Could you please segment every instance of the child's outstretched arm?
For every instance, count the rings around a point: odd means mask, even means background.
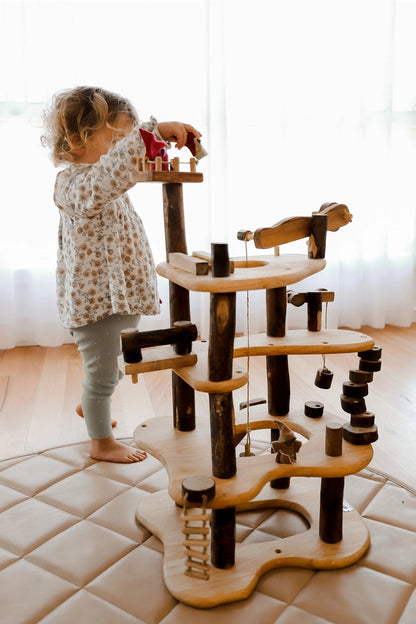
[[[187,141],[187,137],[188,133],[192,133],[195,137],[199,138],[203,135],[192,126],[181,122],[173,121],[168,122],[162,122],[158,123],[158,130],[160,134],[165,141],[169,141],[176,142],[174,146],[178,149],[184,147]]]

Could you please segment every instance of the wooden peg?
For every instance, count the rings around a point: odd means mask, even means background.
[[[196,159],[194,158],[190,158],[190,171],[191,173],[195,173],[196,171]]]
[[[123,354],[123,358],[125,363],[134,364],[142,361],[143,359],[140,346],[132,347],[125,351],[123,345],[130,344],[132,340],[134,340],[138,332],[137,328],[127,328],[121,331],[121,338]]]
[[[249,241],[253,239],[253,232],[252,232],[248,230],[239,230],[237,233],[237,239],[241,241]]]
[[[321,478],[320,506],[319,535],[323,542],[332,544],[341,541],[343,534],[343,511],[342,507],[343,503],[344,477],[339,477],[335,478]]]
[[[315,401],[309,401],[304,403],[304,414],[309,417],[312,418],[319,418],[323,415],[324,407],[323,403]]]
[[[365,428],[373,426],[375,421],[375,415],[371,412],[367,411],[359,414],[351,414],[350,419],[350,425],[353,427]]]
[[[370,350],[358,352],[358,357],[359,357],[365,360],[372,361],[376,361],[380,359],[381,358],[382,348],[378,346],[374,345]]]
[[[343,410],[350,414],[355,414],[362,413],[366,411],[366,404],[364,398],[360,397],[350,397],[342,394],[340,398],[341,402],[341,406]]]
[[[320,259],[325,258],[326,244],[326,237],[328,220],[328,216],[322,213],[312,214],[311,221],[311,225],[309,242],[308,247],[308,257],[314,259]]]
[[[324,389],[329,389],[331,386],[333,378],[333,374],[330,370],[325,367],[318,369],[316,375],[314,384],[318,387]]]
[[[240,402],[239,407],[240,410],[246,409],[247,405],[252,406],[254,406],[262,404],[266,404],[267,402],[265,398],[257,398],[255,399],[250,399],[248,403],[245,401]]]
[[[343,427],[342,423],[337,423],[333,422],[326,425],[325,450],[326,455],[334,457],[341,456],[342,454]]]
[[[356,369],[353,369],[349,371],[349,378],[351,382],[356,383],[369,383],[373,381],[373,372]]]
[[[207,503],[215,497],[215,481],[210,476],[200,475],[186,478],[182,483],[182,494],[184,498],[186,495],[187,503],[200,504],[204,502],[205,497]]]
[[[381,360],[366,360],[362,358],[359,361],[359,370],[361,370],[371,372],[377,372],[381,370],[381,366],[382,362]]]
[[[351,381],[345,381],[343,384],[343,394],[349,397],[363,397],[368,395],[368,383],[355,383]]]
[[[357,445],[365,445],[370,444],[374,442],[378,439],[378,433],[377,426],[375,425],[368,427],[363,428],[354,426],[349,423],[345,423],[343,426],[343,436],[346,441],[352,444]]]
[[[198,333],[196,325],[188,321],[176,321],[171,328],[142,332],[136,329],[129,329],[121,331],[121,336],[122,348],[124,360],[136,357],[142,348],[158,346],[170,344],[174,345],[175,350],[178,355],[185,355],[191,351],[192,341],[196,340]],[[127,363],[134,363],[139,360]]]
[[[212,277],[226,277],[230,275],[230,261],[228,251],[228,243],[211,243],[212,272]]]
[[[322,322],[322,293],[318,291],[312,291],[308,293],[307,300],[307,327],[308,331],[320,331]]]
[[[177,172],[179,172],[180,168],[180,162],[178,157],[175,157],[171,159],[171,170]]]

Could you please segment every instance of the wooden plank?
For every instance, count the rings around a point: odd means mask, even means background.
[[[189,272],[194,275],[207,275],[209,271],[209,263],[205,260],[192,256],[178,252],[173,253],[169,253],[169,258],[168,256],[169,263],[177,268],[180,268],[184,270]]]
[[[312,225],[312,218],[295,216],[283,219],[271,227],[259,228],[254,232],[254,243],[257,248],[266,249],[304,238],[310,236]],[[333,203],[331,204],[324,204],[321,209],[313,214],[327,215],[328,219],[327,228],[328,231],[335,231],[347,224],[353,219],[346,205]]]
[[[193,251],[192,254],[193,257],[203,260],[207,262],[210,270],[212,265],[212,260],[211,255],[209,252],[203,251]],[[235,268],[235,264],[234,260],[230,258],[230,273],[233,273]]]
[[[338,329],[325,329],[318,332],[311,332],[305,329],[287,330],[285,337],[271,337],[265,333],[250,335],[250,345],[249,352],[250,356],[290,354],[318,354],[341,353],[354,353],[360,350],[360,345],[372,345],[375,341],[369,336],[357,331]],[[247,336],[240,336],[235,338],[234,345],[234,357],[247,357]]]
[[[189,172],[167,171],[139,171],[136,180],[138,183],[145,182],[180,183],[187,182],[203,182],[203,173],[194,172],[196,173]]]
[[[197,355],[192,352],[190,354],[182,356],[176,354],[173,348],[169,345],[163,345],[163,346],[151,348],[142,351],[142,361],[137,363],[125,363],[122,354],[118,359],[120,370],[127,375],[136,375],[142,373],[171,369],[175,370],[182,367],[193,366],[197,363]]]

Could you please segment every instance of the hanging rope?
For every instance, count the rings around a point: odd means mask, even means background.
[[[325,311],[324,324],[325,330],[327,329],[328,321],[328,302],[325,302]],[[322,355],[323,364],[323,368],[326,369],[326,356],[324,352]]]
[[[246,456],[250,456],[251,452],[251,439],[250,432],[251,434],[250,419],[250,350],[250,306],[249,289],[246,292],[246,320],[247,342],[247,386],[246,384],[247,392],[246,401],[247,405],[246,410],[247,410],[246,429],[246,440],[244,454]],[[245,240],[245,254],[246,266],[248,266],[248,249],[247,240]]]

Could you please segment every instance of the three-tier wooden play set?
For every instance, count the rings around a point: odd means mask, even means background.
[[[137,520],[160,539],[164,548],[164,581],[173,597],[193,607],[205,608],[249,597],[262,573],[279,566],[295,566],[317,569],[343,568],[358,560],[369,547],[369,532],[359,513],[343,500],[344,478],[365,468],[372,459],[372,443],[378,438],[373,414],[366,409],[365,400],[373,373],[381,368],[380,350],[369,336],[353,331],[323,328],[322,309],[335,295],[325,289],[297,293],[295,285],[306,277],[324,270],[326,234],[348,224],[352,216],[344,204],[326,203],[315,214],[285,219],[272,226],[235,234],[246,246],[246,257],[229,259],[227,244],[212,243],[210,252],[188,254],[183,205],[183,184],[203,182],[193,158],[187,171],[181,171],[178,159],[167,164],[159,159],[140,161],[139,181],[162,184],[166,251],[166,261],[157,266],[158,274],[169,280],[170,328],[152,331],[127,330],[122,333],[121,369],[136,382],[138,374],[172,368],[172,414],[143,421],[134,432],[134,442],[163,463],[169,477],[169,489],[146,496],[137,509]],[[349,371],[349,379],[343,383],[339,416],[327,412],[321,402],[307,401],[302,411],[291,411],[288,356],[322,354],[324,365],[317,373],[315,385],[329,389],[333,375],[325,366],[325,354],[358,353],[357,368]],[[310,528],[302,533],[261,543],[236,543],[236,518],[239,512],[262,509],[288,509],[302,516]],[[236,293],[262,289],[266,292],[266,333],[235,337]],[[234,358],[251,358],[265,356],[267,371],[267,400],[233,407],[233,391],[246,385],[249,375]],[[209,339],[201,342],[190,315],[190,291],[210,293]],[[287,305],[307,306],[307,329],[287,329],[286,315]],[[250,445],[250,431],[270,430],[270,451],[255,455]],[[282,254],[283,244],[307,237],[309,250],[304,254]],[[195,391],[209,394],[209,413],[195,413]],[[248,256],[247,245],[273,250],[271,255]]]

